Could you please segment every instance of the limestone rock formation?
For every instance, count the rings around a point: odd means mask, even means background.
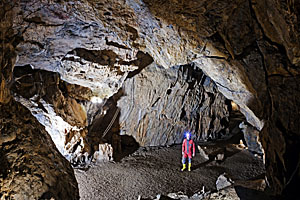
[[[175,66],[193,63],[215,82],[219,91],[227,98],[236,102],[249,123],[260,131],[262,143],[266,156],[267,177],[274,194],[281,194],[284,190],[288,194],[300,180],[299,123],[299,71],[299,32],[299,4],[294,1],[264,0],[237,0],[229,1],[220,0],[186,1],[170,0],[113,0],[97,1],[93,0],[71,1],[22,1],[13,1],[15,15],[12,29],[6,34],[12,37],[12,45],[2,43],[2,49],[10,49],[15,45],[18,56],[17,66],[32,65],[34,69],[43,69],[59,73],[64,81],[69,83],[91,88],[93,98],[105,105],[105,100],[117,93],[124,84],[125,79],[130,80],[136,79],[135,75],[152,62],[167,69]],[[2,64],[0,102],[7,103],[10,98],[8,85],[12,79],[11,73],[6,73],[11,69]],[[97,113],[93,108],[89,116],[96,117]],[[116,105],[110,110],[115,113]],[[145,139],[154,137],[147,134]],[[95,140],[101,140],[95,135]],[[152,141],[144,144],[156,143]]]
[[[126,80],[123,87],[123,94],[118,102],[118,106],[121,112],[119,121],[120,125],[120,134],[132,135],[140,145],[147,146],[170,145],[176,143],[181,143],[184,131],[193,131],[195,141],[203,141],[219,139],[229,134],[228,129],[228,119],[229,115],[228,106],[225,102],[226,98],[222,94],[218,92],[215,83],[200,70],[195,66],[185,65],[187,66],[176,66],[169,69],[165,69],[154,65],[150,65],[134,77]]]
[[[0,150],[1,167],[0,176],[0,199],[48,199],[52,198],[57,199],[79,199],[79,193],[76,179],[70,164],[59,152],[44,128],[31,114],[24,106],[19,103],[12,100],[9,104],[0,105],[1,110],[0,117],[1,121]]]
[[[216,187],[218,191],[227,187],[231,186],[234,182],[229,178],[225,176],[227,174],[221,174],[218,178],[216,182]]]
[[[21,35],[22,39],[18,45],[17,50],[19,58],[16,64],[22,66],[30,64],[36,69],[45,69],[49,71],[60,72],[62,79],[68,82],[91,88],[95,96],[102,99],[110,96],[118,90],[129,72],[142,67],[141,59],[148,54],[140,51],[129,43],[137,37],[137,30],[127,21],[123,21],[124,16],[134,24],[134,19],[129,19],[132,17],[126,14],[124,4],[117,1],[112,4],[105,2],[101,3],[85,1],[68,1],[64,2],[38,1],[33,1],[29,3],[25,1],[17,2],[15,9],[18,15],[15,19],[14,31]],[[118,34],[116,30],[110,30],[111,26],[118,29],[125,28],[126,32],[127,41],[122,37],[126,36]],[[114,14],[117,20],[111,19],[112,9],[118,13]],[[132,32],[132,36],[128,37],[127,30]]]
[[[244,122],[242,122],[239,126],[242,131],[244,134],[244,138],[246,142],[248,149],[249,150],[254,153],[260,155],[264,155],[264,154],[260,139],[259,138],[259,131],[255,129],[255,128],[248,124]]]
[[[0,161],[1,165],[0,174],[0,199],[79,199],[79,194],[77,182],[75,178],[73,170],[68,162],[58,151],[50,137],[45,130],[26,108],[12,98],[10,88],[12,84],[13,74],[12,74],[16,56],[14,45],[16,45],[16,38],[12,30],[12,20],[15,16],[13,10],[13,2],[2,1],[0,5],[0,36],[0,50],[0,72],[1,81],[0,96]]]
[[[87,127],[88,123],[86,110],[83,103],[90,100],[92,96],[92,92],[90,89],[77,85],[69,84],[64,81],[62,81],[59,74],[55,72],[51,72],[43,70],[35,70],[29,66],[15,66],[13,74],[15,81],[12,87],[16,100],[20,102],[30,110],[31,112],[46,129],[52,138],[60,152],[69,160],[75,159],[78,160],[77,157],[86,152],[90,153],[90,149],[85,139],[84,139],[87,132]]]

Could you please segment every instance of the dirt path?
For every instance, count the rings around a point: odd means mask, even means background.
[[[205,190],[216,190],[215,183],[219,175],[226,172],[232,180],[248,180],[264,174],[264,167],[261,159],[256,158],[246,150],[241,151],[231,146],[224,147],[208,146],[206,149],[210,156],[211,160],[207,161],[198,153],[193,160],[193,170],[190,172],[181,172],[181,146],[174,146],[167,148],[141,148],[132,155],[117,163],[112,162],[104,163],[93,166],[86,171],[76,169],[75,172],[79,185],[80,195],[82,200],[111,199],[138,199],[139,194],[144,198],[153,198],[158,194],[168,195],[168,193],[181,191],[187,195],[191,195],[199,191],[205,186]],[[214,154],[221,152],[225,152],[225,159],[222,161],[213,161]]]

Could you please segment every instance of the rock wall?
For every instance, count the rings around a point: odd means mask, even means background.
[[[84,152],[90,152],[90,148],[85,139],[84,139],[87,133],[87,126],[88,124],[86,108],[83,104],[91,99],[92,91],[85,87],[73,84],[69,84],[62,80],[57,72],[51,72],[43,70],[35,70],[28,65],[26,66],[16,66],[13,71],[14,81],[11,88],[14,93],[16,100],[20,102],[30,110],[31,112],[46,129],[52,138],[60,152],[69,160],[74,159],[82,153],[82,149],[85,149]],[[78,142],[83,144],[78,145]]]
[[[228,98],[234,100],[240,107],[248,122],[261,131],[261,139],[266,155],[267,178],[274,194],[281,194],[284,190],[287,195],[296,191],[295,186],[299,181],[299,151],[295,149],[300,140],[298,122],[296,121],[299,117],[299,107],[298,98],[299,90],[295,86],[299,81],[299,15],[299,4],[294,1],[264,0],[260,1],[252,0],[222,1],[218,0],[197,2],[172,0],[164,1],[158,0],[154,1],[146,1],[151,13],[170,24],[177,24],[179,30],[187,34],[189,38],[205,42],[202,52],[202,56],[194,60],[203,71],[216,82],[220,91]]]
[[[229,135],[228,125],[229,115],[228,107],[225,103],[226,98],[218,91],[214,82],[195,66],[188,65],[182,66],[176,66],[169,69],[165,69],[152,64],[135,76],[126,80],[123,87],[123,94],[118,101],[117,104],[120,109],[120,116],[119,120],[120,126],[120,134],[132,135],[141,146],[150,146],[169,145],[182,142],[183,134],[186,131],[191,131],[194,136],[195,141],[203,141],[219,139]]]
[[[0,117],[1,122],[0,149],[1,160],[0,183],[0,199],[48,199],[52,198],[59,199],[79,199],[79,194],[77,182],[75,178],[73,170],[70,164],[58,151],[55,145],[44,128],[32,115],[29,110],[19,103],[12,100],[8,104],[0,105],[1,110]]]
[[[17,42],[17,36],[13,34],[12,24],[12,20],[15,16],[13,2],[3,1],[0,4],[0,15],[1,19],[0,24],[0,53],[0,74],[1,78],[0,101],[0,158],[1,162],[0,177],[0,199],[49,199],[53,198],[58,199],[79,199],[79,193],[77,183],[73,170],[68,162],[57,150],[49,135],[36,119],[31,114],[29,110],[13,99],[11,93],[10,88],[12,84],[13,74],[12,74],[16,56],[15,49]]]
[[[239,127],[242,131],[244,135],[244,139],[246,143],[248,150],[254,154],[255,154],[258,156],[264,156],[264,151],[262,147],[260,138],[259,137],[259,131],[250,125],[244,122],[243,122],[239,124]]]

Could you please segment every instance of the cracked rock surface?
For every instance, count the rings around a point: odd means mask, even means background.
[[[182,133],[186,131],[191,131],[195,141],[203,141],[220,139],[229,136],[228,124],[229,120],[229,109],[226,103],[226,98],[219,92],[214,82],[195,66],[186,65],[184,66],[176,66],[169,69],[160,68],[154,65],[151,65],[143,70],[142,72],[132,78],[126,80],[124,84],[124,94],[117,103],[121,113],[119,121],[121,134],[133,135],[140,145],[145,146],[152,146],[169,145],[181,143],[183,137]]]

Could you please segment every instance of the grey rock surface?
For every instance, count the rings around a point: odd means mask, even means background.
[[[220,190],[228,187],[232,185],[233,183],[233,181],[227,177],[226,178],[226,174],[223,174],[219,176],[216,182],[216,186],[217,190]]]
[[[151,65],[135,76],[126,80],[123,87],[123,94],[117,104],[120,109],[120,117],[119,121],[121,134],[131,135],[137,140],[140,145],[145,146],[170,145],[176,143],[181,143],[184,131],[192,131],[195,141],[201,141],[214,140],[220,138],[228,133],[228,126],[227,128],[229,114],[228,107],[225,102],[225,98],[222,94],[218,92],[217,88],[213,81],[194,66],[178,66],[168,69],[161,68],[155,65]]]
[[[255,128],[250,125],[245,123],[246,122],[242,122],[239,126],[244,134],[244,138],[246,142],[248,148],[251,152],[256,153],[260,155],[262,155],[264,154],[263,150],[259,137],[259,131],[255,129]]]

